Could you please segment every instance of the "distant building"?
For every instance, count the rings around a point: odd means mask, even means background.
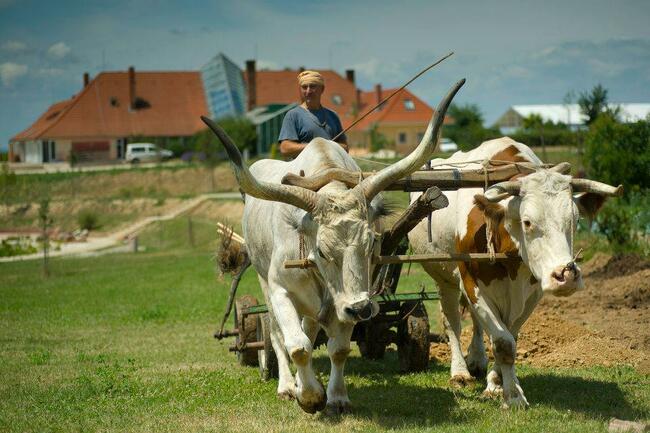
[[[409,153],[419,144],[434,113],[431,107],[408,90],[404,89],[366,117],[351,129],[348,135],[350,142],[356,146],[369,150],[371,146],[371,131],[381,134],[390,142],[397,153],[404,155]],[[361,113],[364,113],[395,92],[396,89],[382,89],[381,85],[376,85],[374,91],[360,93],[360,99]],[[453,124],[453,119],[446,115],[443,125]]]
[[[183,141],[204,128],[199,116],[208,114],[200,72],[136,72],[133,67],[124,72],[102,72],[90,81],[88,74],[84,74],[84,88],[70,99],[53,104],[29,127],[9,140],[9,159],[14,162],[41,163],[70,160],[72,154],[78,161],[99,161],[120,159],[124,158],[126,143],[133,137],[153,137],[161,140],[176,139]]]
[[[499,127],[502,133],[507,134],[511,133],[523,127],[523,120],[531,115],[539,115],[545,122],[549,121],[557,124],[562,123],[574,130],[584,127],[588,117],[582,113],[578,104],[546,104],[542,105],[516,105],[511,107],[496,121],[495,126]],[[620,120],[626,123],[634,122],[646,118],[650,113],[650,104],[642,103],[611,103],[609,107],[620,107]]]
[[[222,53],[219,53],[208,62],[201,69],[201,74],[205,91],[207,102],[212,118],[217,119],[228,116],[242,116],[245,112],[245,101],[246,95],[242,72],[236,64]]]

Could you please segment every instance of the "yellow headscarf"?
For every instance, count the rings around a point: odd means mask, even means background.
[[[314,84],[324,86],[324,80],[322,76],[319,72],[309,70],[305,70],[298,75],[298,80],[300,87],[304,84]]]

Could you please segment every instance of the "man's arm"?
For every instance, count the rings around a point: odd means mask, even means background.
[[[300,143],[290,140],[281,140],[279,148],[281,154],[286,157],[293,157],[299,154],[303,150],[307,143]]]

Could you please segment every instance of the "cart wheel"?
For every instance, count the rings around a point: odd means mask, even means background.
[[[271,343],[270,329],[271,330],[269,313],[257,315],[257,323],[256,336],[257,341],[265,342],[263,348],[257,351],[259,371],[262,380],[267,381],[272,378],[278,378],[278,366],[277,359]]]
[[[387,331],[385,324],[379,323],[371,320],[357,325],[361,327],[361,331],[357,343],[361,354],[364,358],[377,360],[383,358],[385,353],[386,347],[388,343],[385,341],[385,335]]]
[[[256,336],[257,320],[254,315],[248,315],[242,318],[242,311],[246,308],[253,306],[258,305],[256,298],[251,295],[245,295],[235,300],[234,319],[234,323],[235,327],[238,331],[235,342],[237,346],[244,343],[256,342]],[[256,366],[258,361],[256,349],[246,349],[242,351],[237,351],[237,358],[240,365],[251,366]]]
[[[400,313],[402,316],[411,312],[407,318],[399,322],[398,329],[398,355],[400,366],[400,371],[405,372],[413,372],[422,371],[426,369],[428,365],[429,355],[429,325],[428,316],[425,308],[422,302],[405,302],[400,309]]]

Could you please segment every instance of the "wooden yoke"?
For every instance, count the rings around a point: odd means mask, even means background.
[[[432,186],[436,186],[441,190],[455,190],[466,187],[483,187],[487,184],[489,186],[499,182],[511,179],[513,176],[532,173],[541,167],[528,163],[516,163],[482,169],[464,169],[450,168],[416,171],[411,175],[401,179],[388,186],[385,190],[412,191],[425,191]],[[308,177],[304,177],[291,173],[284,176],[281,184],[299,186],[316,192],[331,181],[340,181],[350,188],[358,184],[360,177],[364,179],[375,174],[375,172],[365,172],[361,173],[337,168],[332,168]],[[540,168],[550,168],[563,173],[569,172],[571,167],[569,163],[562,163],[555,166],[545,165]]]

